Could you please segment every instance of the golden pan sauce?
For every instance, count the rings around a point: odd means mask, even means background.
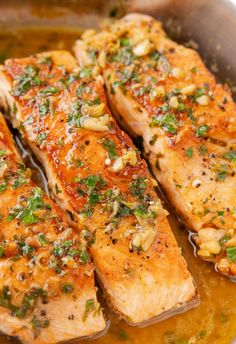
[[[110,313],[111,325],[107,334],[99,339],[85,341],[90,344],[117,344],[121,343],[130,344],[204,344],[231,344],[236,336],[236,285],[224,277],[217,274],[214,270],[213,266],[195,257],[193,248],[188,239],[188,234],[184,228],[178,222],[175,215],[170,215],[169,218],[175,235],[186,259],[196,282],[201,296],[201,302],[200,306],[185,313],[145,328],[137,328],[129,326]],[[0,31],[0,62],[9,57],[22,57],[30,54],[53,49],[71,49],[75,39],[80,35],[80,30],[62,29],[58,30],[37,28],[33,27],[29,29],[20,30],[14,29],[10,32]],[[15,343],[15,340],[9,339],[0,334],[0,344],[6,344]],[[39,176],[40,174],[35,172],[35,179],[40,185]],[[28,157],[26,163],[32,167]],[[75,341],[75,344],[80,343]]]

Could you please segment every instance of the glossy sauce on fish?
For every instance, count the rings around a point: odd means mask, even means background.
[[[143,139],[143,146],[153,173],[164,189],[172,204],[190,229],[196,232],[192,237],[199,247],[197,254],[203,259],[214,263],[217,271],[232,278],[236,275],[235,223],[235,162],[235,115],[236,106],[227,87],[216,83],[214,78],[205,67],[200,56],[194,51],[176,43],[168,38],[162,28],[162,24],[151,17],[140,14],[131,13],[94,35],[90,30],[83,32],[82,39],[75,43],[74,50],[81,67],[96,62],[101,69],[104,77],[111,109],[131,135],[140,135]],[[97,59],[91,60],[91,50]]]
[[[201,305],[197,308],[185,314],[180,315],[152,326],[145,329],[137,329],[130,327],[119,321],[114,317],[108,334],[93,343],[114,344],[123,342],[130,344],[141,344],[147,342],[151,344],[162,343],[177,343],[181,344],[190,343],[211,343],[228,344],[233,338],[236,332],[236,305],[235,294],[236,286],[214,272],[212,267],[198,259],[194,257],[191,245],[187,239],[186,234],[180,227],[174,215],[170,216],[172,227],[179,243],[187,259],[190,269],[194,276],[198,285],[202,301]],[[12,44],[5,38],[0,40],[0,51],[4,52],[6,46],[11,46],[6,53],[9,57],[17,56],[18,57],[48,49],[61,49],[61,45],[65,48],[71,49],[74,39],[78,36],[78,32],[64,32],[57,34],[50,32],[39,33],[35,29],[31,32],[24,33],[24,39],[22,39],[23,35],[13,36],[12,40],[16,42],[21,40],[21,46],[16,44],[14,50]],[[11,342],[3,337],[0,342],[2,344]],[[37,32],[37,40],[35,40],[35,33]],[[42,50],[42,43],[44,46]]]

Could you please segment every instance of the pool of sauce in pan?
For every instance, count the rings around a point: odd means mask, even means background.
[[[118,344],[122,343],[131,344],[193,344],[197,343],[216,344],[230,344],[236,336],[236,285],[225,278],[216,273],[212,265],[205,262],[194,256],[193,248],[188,240],[188,235],[185,229],[178,222],[174,215],[170,215],[169,219],[178,242],[182,249],[188,263],[189,268],[193,275],[199,290],[201,297],[201,302],[200,306],[185,313],[171,318],[145,328],[140,328],[130,327],[113,315],[109,315],[111,321],[111,325],[107,334],[99,339],[85,341],[90,344]],[[60,32],[50,29],[41,30],[34,27],[27,31],[14,29],[10,32],[0,32],[0,56],[1,62],[8,57],[20,57],[45,50],[56,49],[71,49],[74,41],[79,35],[79,31],[74,31],[62,29]],[[32,160],[26,151],[26,163],[34,168],[34,179],[42,186],[46,186],[42,182],[42,174],[35,169],[35,165],[32,165]],[[3,336],[0,336],[0,344],[8,344],[16,342]]]

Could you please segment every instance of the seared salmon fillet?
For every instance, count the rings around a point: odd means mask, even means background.
[[[57,202],[70,216],[71,223],[80,231],[87,229],[91,252],[99,280],[113,309],[132,325],[143,325],[185,310],[189,307],[196,305],[198,298],[195,285],[168,224],[167,215],[155,191],[145,163],[127,135],[119,129],[108,108],[103,88],[103,79],[97,72],[97,68],[79,68],[75,59],[67,51],[45,53],[26,58],[7,60],[1,71],[1,91],[6,103],[9,107],[12,120],[45,168],[51,189]]]
[[[198,247],[197,254],[204,259],[214,262],[217,271],[230,277],[236,276],[236,201],[235,193],[236,183],[235,169],[236,155],[236,108],[228,88],[216,83],[215,78],[207,69],[196,51],[177,44],[167,37],[160,23],[148,16],[137,14],[130,14],[115,22],[99,33],[89,30],[83,34],[83,39],[76,42],[75,53],[82,67],[97,62],[104,76],[111,108],[130,133],[141,136],[152,171],[166,192],[168,197],[191,231],[191,235]]]
[[[11,135],[3,118],[0,113],[0,268],[0,330],[9,335],[18,337],[23,343],[34,344],[50,344],[81,337],[90,336],[104,329],[105,322],[97,301],[94,280],[93,266],[86,250],[86,240],[78,235],[69,225],[62,211],[30,179],[31,173],[24,165],[14,145]]]

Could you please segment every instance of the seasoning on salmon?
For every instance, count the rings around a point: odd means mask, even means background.
[[[198,53],[174,42],[167,37],[159,22],[148,16],[137,14],[129,14],[97,34],[84,33],[82,40],[76,42],[75,51],[79,61],[84,68],[92,63],[90,56],[93,51],[93,63],[98,62],[98,67],[103,73],[112,109],[130,133],[141,136],[143,140],[145,151],[154,174],[165,190],[168,197],[189,228],[195,232],[192,236],[198,247],[197,254],[204,259],[214,262],[217,271],[230,277],[236,276],[236,200],[235,195],[236,179],[235,175],[236,147],[236,109],[229,90],[216,82],[214,78],[204,65]]]
[[[77,338],[82,338],[96,334],[104,329],[105,323],[96,295],[93,267],[91,260],[86,248],[86,231],[80,237],[69,225],[63,213],[31,179],[31,172],[23,163],[14,145],[11,135],[3,118],[0,113],[0,252],[0,330],[8,335],[17,337],[25,344],[50,344]],[[87,306],[93,302],[92,307]]]
[[[134,325],[147,324],[185,310],[197,304],[198,298],[195,285],[168,224],[167,213],[163,208],[154,188],[155,183],[150,177],[145,163],[127,135],[119,129],[108,109],[103,87],[103,79],[97,72],[97,67],[89,66],[79,68],[74,58],[69,53],[61,51],[41,54],[22,59],[13,59],[7,61],[1,71],[1,91],[10,107],[12,121],[44,166],[48,177],[50,186],[59,205],[69,214],[71,223],[85,233],[95,265],[99,280],[113,309],[121,315],[125,320]]]

